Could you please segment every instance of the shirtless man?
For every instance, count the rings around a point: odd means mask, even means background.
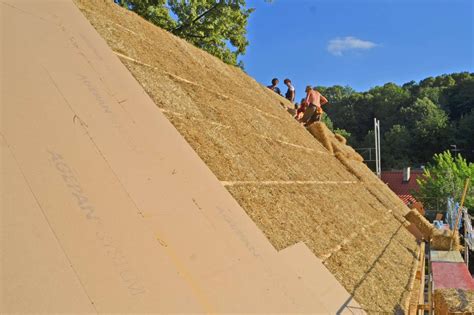
[[[305,127],[309,125],[315,121],[320,121],[323,112],[321,106],[327,103],[329,101],[317,91],[313,90],[311,86],[307,86],[305,91],[307,93],[305,101],[307,107],[302,118],[301,118],[300,122],[304,123]]]

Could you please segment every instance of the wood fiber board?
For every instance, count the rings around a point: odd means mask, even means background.
[[[202,310],[189,287],[176,273],[173,264],[160,248],[153,232],[145,228],[138,209],[83,129],[72,124],[72,115],[59,97],[55,93],[54,88],[44,76],[30,76],[22,75],[21,80],[15,80],[13,74],[4,86],[13,94],[7,94],[4,99],[8,105],[3,108],[6,118],[1,129],[14,153],[38,201],[83,284],[99,312],[110,311],[144,311],[155,308],[162,311],[180,309],[184,311]],[[15,86],[21,82],[31,86],[29,92],[42,106],[33,106],[14,97]],[[182,299],[172,295],[173,291],[182,292]]]
[[[66,60],[61,63],[56,57],[42,61],[48,66],[48,74],[53,82],[61,91],[61,95],[71,108],[74,115],[70,120],[87,130],[88,135],[93,134],[94,145],[99,146],[102,153],[112,169],[115,164],[119,169],[116,174],[126,188],[131,190],[144,217],[150,217],[157,213],[170,211],[193,204],[192,198],[163,198],[170,193],[177,194],[190,189],[202,199],[213,200],[214,196],[205,192],[211,188],[218,189],[228,197],[225,191],[217,181],[211,182],[211,187],[202,183],[206,178],[216,179],[160,113],[142,92],[139,99],[132,99],[130,103],[149,101],[142,104],[133,104],[141,110],[133,110],[134,117],[129,118],[128,112],[106,93],[107,89],[101,83],[115,77],[116,71],[98,79],[93,76],[89,78],[83,73],[69,75],[66,71],[54,71],[71,65],[71,61]],[[253,223],[243,214],[233,210],[240,207],[230,198],[220,198],[219,204],[232,209],[231,216],[237,225],[248,225],[252,227]],[[169,146],[177,151],[176,156],[168,157],[162,156],[168,154]],[[128,84],[135,84],[135,89],[140,87],[128,75]],[[116,67],[128,73],[117,59]],[[80,34],[75,40],[77,46],[84,34]],[[87,68],[84,62],[77,65],[82,69]],[[160,198],[160,207],[156,207],[156,198]],[[264,248],[271,248],[263,238]],[[111,53],[108,58],[116,59]],[[109,93],[114,94],[115,90]]]
[[[278,253],[279,257],[283,259],[285,263],[295,270],[299,278],[304,283],[312,284],[317,283],[319,286],[309,285],[313,295],[324,305],[329,313],[336,314],[365,314],[365,312],[324,265],[321,260],[315,257],[313,254],[303,242],[298,243],[282,250]]]
[[[64,253],[98,312],[213,312],[216,304],[222,312],[233,308],[223,301],[250,311],[257,308],[263,310],[270,305],[282,305],[282,309],[292,310],[294,298],[306,301],[297,305],[316,307],[301,288],[284,284],[288,276],[283,273],[279,262],[266,257],[273,257],[276,251],[219,182],[151,101],[128,72],[98,36],[71,2],[2,2],[2,24],[15,31],[1,34],[6,47],[2,56],[2,117],[0,130],[15,157]],[[234,293],[245,287],[241,282],[271,292],[252,303],[241,300]],[[245,268],[239,273],[233,272],[240,260],[268,271],[264,274],[252,274],[248,283],[244,281]],[[170,245],[163,239],[157,219],[168,220]],[[186,256],[205,257],[200,265],[181,258]],[[46,312],[54,311],[56,301],[44,306]],[[35,272],[35,264],[27,264],[28,272]],[[68,311],[77,312],[82,310],[71,304]],[[187,231],[193,225],[193,233],[201,233],[198,238]],[[215,282],[206,279],[207,273],[212,274]],[[13,256],[5,258],[14,266]],[[2,294],[9,298],[8,288]],[[211,265],[210,258],[218,258]],[[179,224],[180,220],[187,220],[185,224]],[[171,241],[178,244],[170,248]],[[101,60],[108,60],[100,67]],[[49,265],[49,258],[42,263]],[[46,283],[42,290],[49,290]]]
[[[304,283],[297,273],[285,263],[283,263],[279,255],[273,255],[273,257],[268,256],[234,266],[231,273],[217,273],[209,277],[208,281],[212,283],[213,290],[209,294],[214,297],[221,290],[233,293],[228,297],[233,296],[238,298],[222,298],[216,299],[221,305],[231,305],[230,312],[235,313],[247,313],[251,310],[256,313],[312,313],[317,314],[330,313],[329,308],[319,297],[314,294],[315,290],[314,287],[322,285],[319,283]],[[263,305],[260,301],[279,294],[280,299],[273,299],[272,304]],[[231,274],[241,274],[241,282],[234,282],[230,277]],[[265,283],[263,282],[257,283],[252,279],[255,275],[259,275],[265,279]],[[237,301],[245,301],[251,305],[251,309],[246,305]],[[300,292],[297,294],[292,294],[292,292]],[[292,269],[292,273],[287,271]]]
[[[89,298],[69,261],[42,211],[15,160],[5,142],[0,136],[0,199],[1,217],[0,250],[1,281],[0,288],[0,310],[5,313],[44,313],[48,312],[61,313],[67,312],[72,309],[82,313],[95,313],[94,306]]]

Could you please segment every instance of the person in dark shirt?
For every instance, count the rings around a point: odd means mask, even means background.
[[[295,89],[293,85],[292,84],[290,79],[285,79],[284,82],[288,89],[285,95],[286,98],[292,103],[294,103],[295,97]]]
[[[271,80],[272,84],[273,85],[267,86],[267,87],[279,95],[281,95],[281,92],[277,85],[278,85],[279,81],[277,78],[275,78]]]

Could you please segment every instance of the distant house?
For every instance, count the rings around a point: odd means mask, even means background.
[[[411,170],[410,168],[406,168],[402,170],[390,171],[382,171],[381,176],[382,181],[388,185],[390,189],[396,193],[404,203],[408,205],[418,201],[412,196],[411,192],[419,189],[416,179],[423,174],[423,170]]]

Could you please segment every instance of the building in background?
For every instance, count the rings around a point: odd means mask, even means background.
[[[416,179],[423,174],[423,170],[420,169],[416,170],[412,170],[408,167],[402,170],[388,171],[382,171],[381,176],[381,180],[388,185],[390,189],[396,193],[399,197],[406,205],[410,205],[416,203],[417,201],[412,195],[412,191],[418,191],[419,187]]]

